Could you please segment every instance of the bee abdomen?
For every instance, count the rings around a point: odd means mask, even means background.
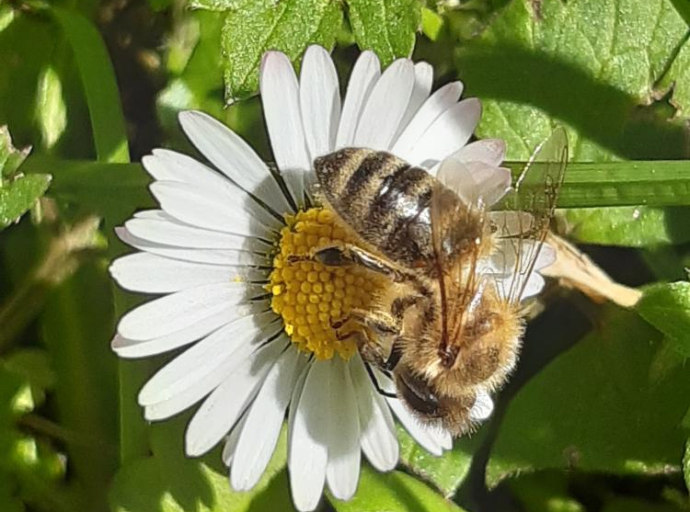
[[[375,246],[391,259],[409,267],[430,256],[427,252],[431,250],[429,208],[434,180],[425,170],[411,166],[390,153],[365,149],[345,148],[315,160],[315,170],[322,190],[327,200],[340,216],[366,241]]]

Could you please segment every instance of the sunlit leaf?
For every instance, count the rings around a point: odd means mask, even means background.
[[[470,467],[474,453],[484,439],[483,430],[470,437],[464,437],[455,441],[453,449],[438,457],[432,455],[418,445],[402,428],[398,428],[398,436],[401,447],[400,457],[403,464],[424,480],[433,484],[447,497],[451,497],[469,473]]]
[[[226,474],[204,462],[185,458],[183,454],[182,433],[178,425],[160,425],[154,432],[153,456],[137,460],[122,467],[116,478],[111,491],[110,500],[114,512],[185,512],[192,509],[198,512],[248,512],[264,500],[263,493],[270,492],[272,497],[279,497],[284,504],[277,501],[271,503],[276,510],[290,510],[285,491],[276,493],[276,489],[271,486],[272,481],[279,477],[285,466],[287,458],[287,450],[284,432],[264,476],[251,491],[239,493],[232,490]],[[212,455],[219,457],[217,449]]]
[[[435,512],[439,511],[456,512],[463,512],[461,508],[445,498],[420,481],[404,473],[397,471],[386,473],[380,473],[364,465],[361,474],[357,492],[351,501],[329,500],[337,512]]]
[[[369,49],[375,51],[385,66],[398,57],[409,57],[413,50],[416,38],[416,32],[420,29],[422,18],[422,3],[418,0],[346,0],[348,8],[348,15],[357,44],[362,49]],[[430,28],[433,34],[434,29]]]
[[[229,102],[252,95],[257,91],[259,66],[263,54],[268,50],[278,50],[283,52],[295,63],[309,44],[319,44],[327,48],[331,48],[342,22],[342,11],[339,3],[328,0],[287,0],[276,2],[265,0],[254,2],[245,0],[213,2],[204,1],[193,4],[197,7],[223,11],[224,23],[221,45],[224,62],[224,74],[226,90],[226,101]]]
[[[60,138],[65,130],[67,125],[67,108],[63,97],[62,84],[59,76],[53,67],[49,66],[44,69],[39,77],[36,105],[36,116],[42,136],[42,141],[44,149],[49,149],[53,147]]]

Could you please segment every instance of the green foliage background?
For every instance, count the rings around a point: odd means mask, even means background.
[[[384,64],[407,55],[434,64],[436,85],[460,77],[468,95],[481,98],[485,112],[477,135],[506,138],[510,160],[522,162],[557,123],[568,129],[572,159],[560,201],[559,229],[622,283],[644,287],[644,297],[635,311],[594,303],[572,291],[555,288],[545,298],[546,310],[530,324],[518,371],[499,398],[495,415],[475,436],[456,441],[454,450],[439,458],[430,456],[401,431],[401,466],[389,475],[364,467],[357,495],[349,504],[325,497],[321,509],[342,512],[461,510],[471,511],[582,512],[688,511],[690,400],[690,291],[685,269],[690,263],[690,2],[684,0],[101,0],[13,0],[0,3],[0,127],[0,212],[0,508],[4,511],[105,511],[134,512],[291,510],[283,441],[261,483],[249,493],[231,492],[217,450],[198,461],[183,456],[182,435],[188,414],[162,424],[147,425],[134,399],[139,386],[165,360],[121,362],[108,350],[117,317],[140,300],[116,291],[106,273],[108,262],[126,249],[114,239],[112,229],[136,210],[152,205],[139,159],[157,145],[193,152],[176,125],[177,111],[198,108],[218,117],[251,142],[267,161],[271,159],[256,91],[260,58],[266,49],[281,49],[298,65],[305,47],[315,42],[332,49],[341,76],[346,76],[361,48],[374,49]]]

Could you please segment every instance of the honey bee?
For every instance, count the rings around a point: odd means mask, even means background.
[[[359,265],[386,278],[383,290],[375,297],[374,306],[366,310],[354,310],[333,325],[340,338],[355,337],[361,355],[374,382],[379,386],[371,367],[393,379],[396,395],[424,423],[438,425],[458,436],[474,429],[492,403],[489,394],[502,386],[515,365],[524,329],[523,298],[541,287],[543,280],[533,271],[545,265],[553,254],[544,244],[568,157],[565,131],[559,128],[538,148],[508,196],[503,198],[504,211],[490,212],[491,204],[510,188],[510,171],[504,168],[505,188],[481,184],[489,175],[481,165],[473,166],[448,157],[435,176],[386,152],[348,147],[318,158],[314,162],[319,199],[347,225],[358,243],[319,248],[309,257],[329,266]]]

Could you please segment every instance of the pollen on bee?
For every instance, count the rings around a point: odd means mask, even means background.
[[[266,290],[272,294],[271,302],[272,310],[282,317],[285,332],[301,351],[314,354],[317,359],[330,359],[336,354],[347,361],[357,350],[355,339],[342,334],[338,335],[332,326],[334,322],[341,320],[354,308],[369,308],[372,301],[372,293],[383,284],[381,279],[356,266],[342,267],[328,267],[315,260],[294,258],[294,256],[311,256],[320,248],[351,242],[344,227],[338,225],[338,220],[334,213],[326,208],[317,207],[285,217],[287,225],[281,230],[277,252],[273,262],[273,268]]]

